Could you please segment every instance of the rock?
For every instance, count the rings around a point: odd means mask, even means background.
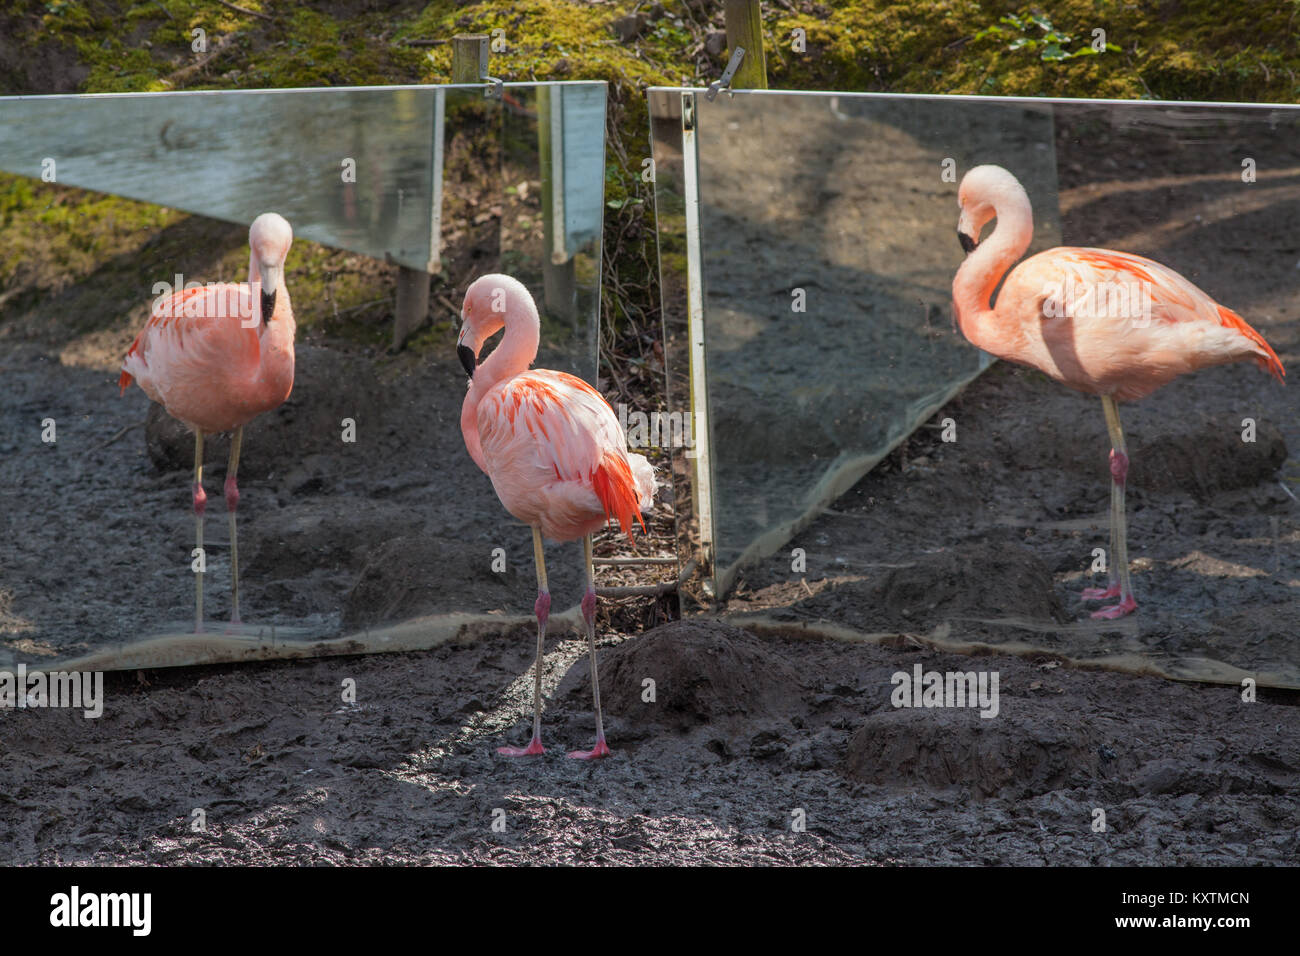
[[[620,42],[628,43],[640,36],[649,21],[647,15],[636,13],[617,18],[611,24],[611,28]]]
[[[705,37],[704,46],[705,50],[710,56],[717,57],[721,56],[727,45],[726,35],[725,31],[714,30],[708,32]]]

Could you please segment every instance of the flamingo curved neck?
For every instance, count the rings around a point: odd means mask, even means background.
[[[499,382],[512,378],[526,371],[536,358],[540,340],[540,322],[538,316],[530,311],[521,313],[516,311],[506,314],[503,340],[474,372],[473,381],[475,388],[483,393]]]
[[[482,471],[487,472],[478,433],[477,411],[480,401],[494,386],[526,371],[535,359],[540,341],[540,320],[534,309],[513,309],[506,314],[503,339],[488,358],[475,368],[462,409],[461,428],[469,454]]]
[[[282,281],[277,291],[273,316],[261,316],[260,271],[256,254],[250,247],[249,276],[249,292],[253,313],[259,320],[257,327],[260,349],[257,382],[265,392],[265,401],[278,404],[287,398],[292,388],[295,369],[294,339],[296,330],[288,291]]]
[[[992,234],[964,259],[954,280],[954,304],[958,323],[964,336],[976,346],[994,354],[999,354],[998,343],[1002,332],[992,329],[995,311],[991,303],[994,290],[1028,248],[1033,236],[1032,211],[1027,202],[1003,201],[995,203],[996,226]]]

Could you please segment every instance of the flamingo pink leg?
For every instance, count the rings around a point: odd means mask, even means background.
[[[596,740],[593,749],[586,751],[572,751],[567,756],[576,759],[592,759],[610,756],[610,751],[606,742],[603,726],[598,676],[598,666],[595,641],[595,613],[597,602],[595,587],[591,536],[587,534],[584,538],[584,548],[588,580],[588,586],[581,604],[582,611],[589,644],[590,664],[596,726]]]
[[[1137,606],[1132,590],[1127,549],[1127,534],[1125,492],[1129,463],[1120,422],[1117,403],[1111,396],[1101,396],[1112,443],[1110,458],[1110,469],[1112,480],[1110,578],[1110,587],[1091,598],[1089,592],[1084,593],[1084,599],[1119,597],[1117,604],[1102,608],[1092,613],[1094,619],[1113,620],[1133,612]]]
[[[203,550],[203,521],[206,508],[207,497],[202,484],[203,444],[203,435],[201,431],[195,430],[195,476],[192,488],[192,500],[196,523],[196,557],[200,560],[199,568],[204,567],[206,562]],[[203,570],[195,571],[196,587],[196,600],[195,633],[203,633]]]
[[[466,291],[461,310],[462,326],[457,338],[457,357],[471,379],[462,407],[460,425],[468,454],[490,480],[507,512],[533,529],[539,590],[546,591],[541,535],[557,542],[584,540],[588,584],[582,607],[589,645],[597,740],[594,749],[569,755],[578,758],[602,757],[610,752],[605,740],[599,693],[595,630],[596,591],[594,581],[591,534],[615,520],[631,542],[633,524],[654,506],[655,470],[643,456],[627,451],[624,429],[605,398],[589,384],[571,374],[530,367],[537,357],[541,326],[537,306],[526,286],[503,273],[477,277]],[[485,343],[504,327],[504,338],[480,365],[478,358]],[[536,707],[540,708],[541,633],[535,684]],[[533,752],[540,752],[539,718],[535,716]]]
[[[542,696],[541,679],[544,654],[544,643],[551,601],[548,589],[540,528],[533,528],[534,547],[539,591],[534,608],[538,623],[537,649],[534,670],[534,718],[532,739],[526,748],[503,746],[497,749],[499,755],[514,757],[541,755],[545,752],[540,735],[541,704]]]
[[[236,625],[240,623],[239,581],[238,572],[237,527],[236,515],[239,499],[239,493],[237,485],[237,471],[242,442],[242,424],[233,433],[224,491],[227,506],[231,547],[232,601],[231,623]]]

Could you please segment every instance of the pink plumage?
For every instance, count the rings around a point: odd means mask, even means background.
[[[609,520],[616,520],[629,536],[634,518],[645,527],[640,514],[652,506],[655,483],[652,467],[643,456],[629,452],[618,419],[604,398],[587,383],[570,374],[545,369],[527,370],[536,353],[541,326],[531,297],[522,285],[508,276],[490,275],[478,279],[466,293],[461,348],[472,347],[476,355],[483,342],[505,324],[505,338],[488,359],[475,369],[462,411],[461,428],[471,457],[490,478],[503,505],[513,516],[554,541],[574,541],[598,530]],[[495,288],[509,294],[510,313],[492,313],[486,300]]]
[[[535,662],[533,736],[527,747],[500,747],[497,752],[507,756],[532,756],[544,753],[540,735],[541,685],[545,636],[550,606],[542,536],[558,541],[583,540],[588,584],[581,604],[589,645],[597,743],[591,751],[573,751],[569,756],[584,759],[608,756],[601,714],[595,640],[596,599],[591,534],[615,519],[631,540],[632,523],[652,506],[656,479],[646,458],[630,452],[617,418],[603,397],[587,383],[564,372],[528,369],[538,350],[541,322],[529,290],[508,275],[486,275],[471,284],[464,299],[457,353],[471,377],[460,420],[466,447],[476,464],[488,475],[501,502],[510,513],[532,529],[538,589],[535,611],[538,622],[537,655]],[[504,327],[503,340],[480,366],[477,359],[485,342]]]
[[[288,222],[273,212],[256,217],[250,228],[249,282],[223,283],[177,290],[156,302],[150,317],[124,356],[119,382],[121,394],[135,381],[149,397],[195,433],[193,504],[196,521],[196,548],[202,552],[206,495],[202,483],[204,433],[233,432],[225,486],[231,538],[232,624],[240,621],[239,606],[236,510],[239,498],[236,476],[244,425],[263,412],[276,408],[286,400],[293,388],[295,325],[288,293],[283,284],[283,269],[293,238]],[[195,572],[195,632],[203,632],[203,570]]]
[[[250,263],[250,283],[218,283],[176,291],[155,304],[152,314],[124,357],[119,383],[122,392],[135,380],[146,394],[194,431],[215,433],[233,430],[285,402],[293,387],[295,322],[287,289],[276,286],[273,311],[263,319],[259,263]],[[269,213],[256,221],[250,239],[255,254],[282,266],[291,238],[287,221]],[[255,295],[251,282],[259,286]]]
[[[960,188],[962,219],[958,230],[973,241],[996,212],[997,226],[992,236],[967,257],[954,280],[954,306],[962,333],[974,344],[998,357],[1033,366],[1075,390],[1126,400],[1141,399],[1178,376],[1205,367],[1250,359],[1282,381],[1285,373],[1280,360],[1259,333],[1180,274],[1155,261],[1124,252],[1062,246],[1040,252],[1011,269],[1032,240],[1032,208],[1023,188],[1008,171],[996,166],[980,166],[967,173]],[[994,307],[989,305],[992,292],[1006,276]],[[1128,295],[1128,308],[1106,308]]]

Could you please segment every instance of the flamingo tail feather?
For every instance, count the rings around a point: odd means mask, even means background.
[[[1256,360],[1261,369],[1269,373],[1280,382],[1285,382],[1285,370],[1278,356],[1261,335],[1238,314],[1223,306],[1219,306],[1220,323],[1225,327],[1233,329],[1261,349],[1263,354],[1258,355]]]
[[[647,530],[639,508],[640,495],[630,467],[624,456],[607,451],[592,475],[592,484],[606,514],[607,519],[616,519],[624,533],[632,540],[632,522],[633,516],[641,525],[643,533]]]

